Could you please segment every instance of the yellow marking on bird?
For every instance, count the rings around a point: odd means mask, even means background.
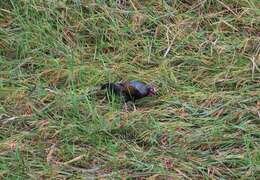
[[[125,92],[126,93],[131,96],[131,92],[132,94],[135,90],[136,89],[132,86],[126,86],[124,90]]]

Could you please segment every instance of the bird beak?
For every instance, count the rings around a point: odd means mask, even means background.
[[[156,88],[152,87],[154,88],[149,92],[149,96],[155,96],[157,92]]]
[[[155,96],[157,94],[155,92],[151,92],[150,91],[149,96]]]

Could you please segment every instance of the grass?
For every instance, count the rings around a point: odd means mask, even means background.
[[[52,178],[89,179],[93,178],[116,179],[140,179],[144,178],[157,179],[258,179],[260,175],[260,46],[260,6],[258,0],[247,0],[239,1],[231,0],[169,1],[138,1],[134,0],[124,1],[81,1],[1,0],[0,8],[0,179],[25,179]],[[123,112],[121,105],[114,100],[103,101],[103,93],[95,89],[99,84],[110,81],[132,80],[137,79],[156,85],[160,91],[156,97],[143,99],[137,102],[137,112]]]

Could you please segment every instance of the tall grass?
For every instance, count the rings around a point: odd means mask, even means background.
[[[258,0],[249,0],[237,1],[233,0],[165,1],[138,1],[134,0],[124,1],[75,1],[1,0],[0,6],[0,178],[7,179],[69,178],[74,179],[103,178],[107,179],[122,178],[139,179],[143,178],[160,179],[258,179],[260,175],[260,57],[259,53],[260,49],[260,6]],[[116,99],[104,100],[104,94],[97,89],[98,85],[110,81],[134,80],[135,79],[154,84],[158,87],[160,93],[154,98],[147,98],[137,102],[137,111],[124,112],[121,105]]]

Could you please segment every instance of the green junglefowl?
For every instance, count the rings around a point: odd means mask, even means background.
[[[140,99],[149,96],[155,96],[156,94],[156,89],[154,86],[146,84],[142,82],[136,81],[129,81],[131,82],[115,83],[108,83],[104,84],[101,86],[101,90],[107,90],[107,91],[109,95],[114,94],[122,98],[124,102],[124,108],[127,112],[127,102],[132,101],[133,103],[138,99]],[[134,108],[136,111],[136,109],[134,104]]]

